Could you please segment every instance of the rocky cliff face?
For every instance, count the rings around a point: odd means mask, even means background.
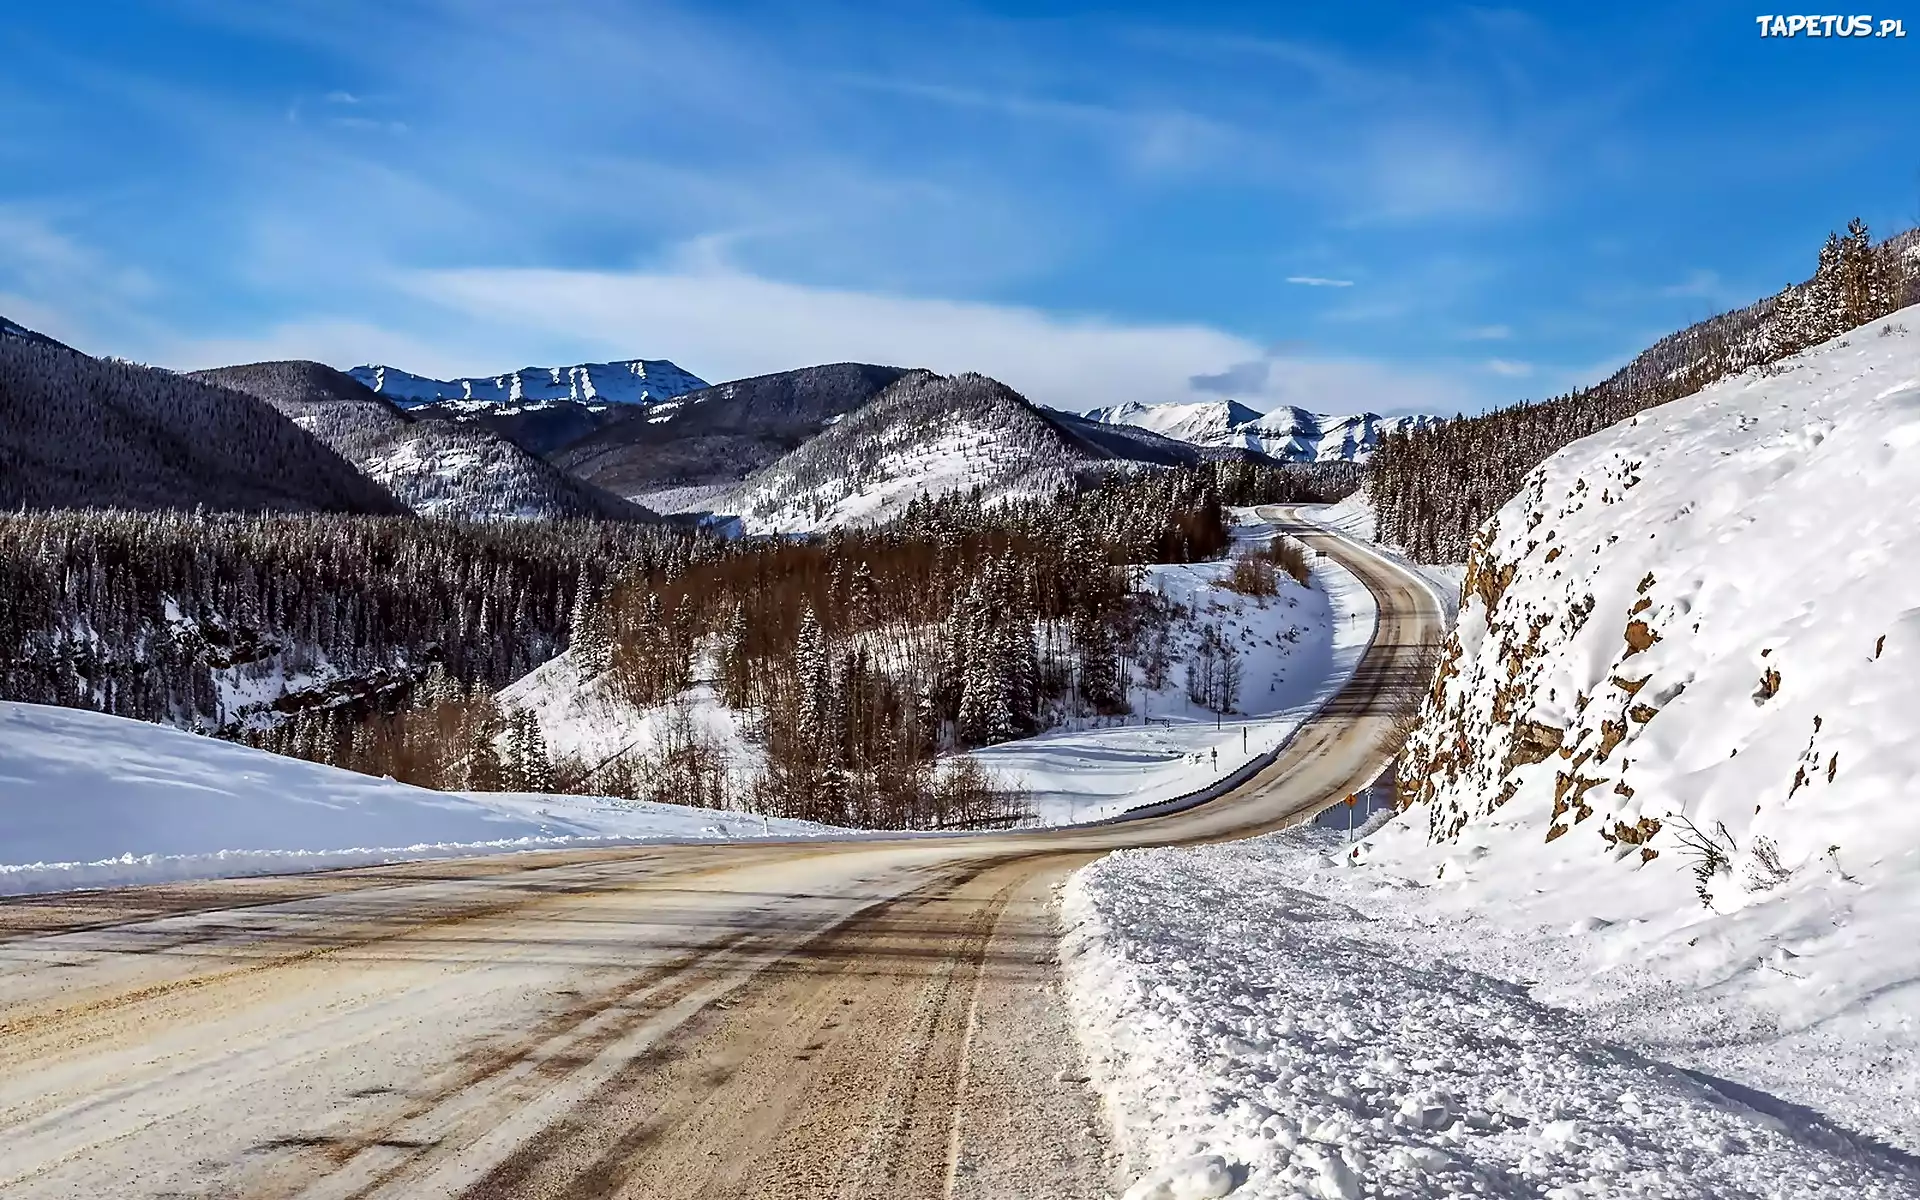
[[[1920,767],[1920,738],[1911,721],[1920,695],[1920,395],[1920,309],[1909,309],[1779,364],[1743,374],[1571,445],[1544,463],[1474,539],[1459,625],[1444,654],[1402,768],[1403,802],[1424,811],[1432,842],[1477,842],[1499,855],[1558,841],[1554,856],[1609,856],[1626,867],[1690,871],[1700,899],[1724,911],[1781,887],[1895,876],[1920,862],[1920,821],[1892,803]]]

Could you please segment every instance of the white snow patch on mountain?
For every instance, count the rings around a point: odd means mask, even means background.
[[[527,405],[542,401],[569,400],[585,404],[653,404],[709,386],[706,382],[666,360],[630,360],[563,367],[529,367],[499,376],[436,380],[384,365],[363,365],[346,373],[404,408],[439,401],[465,401],[504,405]]]
[[[266,753],[156,725],[79,710],[0,702],[0,894],[299,871],[374,863],[589,845],[826,833],[820,825],[669,805],[648,805],[597,797],[437,792]]]
[[[1103,423],[1135,426],[1196,446],[1251,449],[1285,461],[1325,462],[1338,461],[1365,462],[1388,433],[1435,424],[1440,418],[1425,416],[1382,417],[1371,412],[1339,416],[1314,413],[1288,405],[1264,413],[1229,399],[1211,401],[1147,404],[1133,402],[1089,411],[1086,418]]]
[[[740,515],[744,531],[751,534],[818,532],[841,526],[877,524],[903,513],[907,505],[924,493],[936,497],[980,487],[986,503],[1048,495],[1060,480],[1052,473],[1009,472],[1007,455],[996,430],[962,422],[927,442],[899,440],[881,452],[860,476],[837,475],[800,490],[776,469],[763,478],[756,477],[718,503],[728,512]]]

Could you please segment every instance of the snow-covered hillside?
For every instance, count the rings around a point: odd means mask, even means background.
[[[1026,792],[1036,823],[1057,825],[1103,819],[1136,807],[1172,799],[1207,787],[1275,749],[1348,680],[1372,636],[1376,610],[1371,595],[1353,574],[1329,558],[1314,559],[1312,584],[1304,586],[1281,574],[1274,598],[1246,597],[1224,587],[1231,563],[1165,564],[1144,568],[1142,586],[1186,614],[1171,630],[1168,651],[1175,665],[1163,687],[1152,688],[1142,664],[1131,663],[1127,694],[1135,711],[1123,719],[1073,718],[1045,734],[970,751],[972,756],[1006,784]],[[1221,718],[1187,698],[1183,665],[1196,658],[1206,630],[1213,629],[1236,649],[1244,685],[1234,713]],[[1242,546],[1265,543],[1276,531],[1243,509],[1236,537]]]
[[[555,462],[579,477],[619,495],[634,498],[664,491],[685,493],[709,487],[716,495],[805,442],[834,420],[864,404],[908,373],[903,369],[869,364],[835,363],[738,380],[683,395],[640,413],[617,411],[599,429],[570,442],[552,456]],[[692,511],[706,511],[705,505],[697,501]]]
[[[634,519],[650,515],[642,509],[575,478],[485,425],[416,418],[353,378],[316,362],[283,360],[199,371],[191,377],[255,395],[316,437],[420,515],[476,519],[592,517]]]
[[[757,472],[716,505],[716,510],[739,515],[750,533],[799,533],[886,520],[923,493],[937,496],[978,487],[988,503],[1009,497],[1050,495],[1073,480],[1077,471],[1106,461],[1070,444],[1062,430],[1006,385],[973,373],[946,378],[918,372],[894,383],[871,402],[838,419],[793,452]]]
[[[424,377],[387,365],[363,365],[346,372],[367,386],[404,407],[440,401],[475,401],[498,403],[563,400],[585,403],[653,404],[709,385],[668,360],[629,360],[559,367],[528,367],[502,375],[441,380]]]
[[[1254,450],[1283,461],[1366,461],[1385,435],[1405,429],[1424,427],[1440,419],[1428,416],[1382,417],[1371,412],[1339,416],[1312,413],[1294,406],[1283,406],[1265,414],[1228,398],[1216,401],[1152,404],[1134,402],[1088,411],[1087,418],[1101,423],[1133,426],[1197,446]]]
[[[1038,735],[967,751],[998,783],[1023,792],[1031,824],[1053,825],[1097,820],[1206,788],[1273,750],[1348,679],[1372,635],[1375,609],[1369,592],[1347,569],[1325,558],[1314,560],[1311,586],[1281,574],[1273,597],[1248,597],[1227,588],[1228,560],[1143,567],[1140,585],[1167,613],[1164,677],[1154,686],[1143,663],[1131,662],[1125,690],[1132,712],[1123,718],[1054,712],[1054,726]],[[710,653],[698,659],[695,684],[667,703],[637,711],[620,696],[610,673],[583,678],[571,654],[561,653],[500,692],[500,705],[533,713],[552,759],[593,786],[604,786],[626,766],[642,783],[659,778],[675,747],[699,746],[725,774],[724,795],[742,797],[765,768],[765,754],[748,733],[756,719],[725,706],[707,681],[717,669]],[[1186,665],[1199,660],[1210,635],[1233,647],[1241,681],[1233,712],[1221,718],[1186,695]],[[1234,534],[1241,549],[1264,545],[1277,531],[1244,508]]]
[[[0,894],[167,880],[233,876],[609,842],[734,838],[824,832],[821,826],[707,810],[575,796],[436,792],[267,753],[157,725],[78,710],[0,701]]]
[[[1734,378],[1570,446],[1544,464],[1478,538],[1459,626],[1402,772],[1414,807],[1373,841],[1370,857],[1382,875],[1443,884],[1449,912],[1477,903],[1548,932],[1570,961],[1542,974],[1578,1005],[1628,1009],[1657,991],[1645,1034],[1799,1103],[1846,1110],[1920,1151],[1920,938],[1920,813],[1906,796],[1920,769],[1920,589],[1920,336],[1920,309],[1908,309],[1788,360]]]

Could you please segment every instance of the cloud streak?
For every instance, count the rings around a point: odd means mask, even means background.
[[[1312,287],[1321,287],[1344,288],[1353,286],[1354,281],[1345,279],[1315,276],[1296,275],[1286,277],[1286,283]]]

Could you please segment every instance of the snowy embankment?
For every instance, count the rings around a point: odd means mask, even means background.
[[[677,806],[637,804],[594,797],[437,792],[266,753],[156,725],[78,710],[0,702],[0,894],[286,872],[518,850],[819,833],[823,826]]]
[[[1401,770],[1417,802],[1366,834],[1353,857],[1326,831],[1302,831],[1230,847],[1124,853],[1092,866],[1069,885],[1069,984],[1130,1162],[1141,1172],[1200,1153],[1240,1165],[1247,1195],[1851,1196],[1920,1196],[1920,813],[1905,796],[1920,771],[1920,613],[1912,566],[1920,555],[1920,308],[1767,369],[1738,377],[1570,446],[1539,469],[1480,539],[1456,636]]]
[[[1846,1134],[1815,1115],[1655,1060],[1583,1015],[1530,996],[1525,978],[1476,971],[1422,937],[1420,894],[1383,901],[1368,873],[1343,866],[1343,835],[1312,827],[1228,847],[1120,852],[1076,873],[1065,891],[1066,977],[1096,1087],[1102,1091],[1134,1184],[1127,1199],[1446,1196],[1743,1198],[1920,1196],[1920,1167],[1912,1156]]]
[[[1150,689],[1139,664],[1133,664],[1128,695],[1135,712],[1124,718],[1091,718],[1036,736],[970,752],[1002,781],[1027,793],[1038,824],[1055,825],[1098,820],[1206,788],[1272,752],[1347,682],[1371,639],[1376,617],[1374,599],[1355,575],[1332,559],[1313,560],[1312,584],[1304,587],[1282,573],[1276,597],[1251,598],[1225,588],[1231,561],[1147,567],[1143,587],[1188,610],[1172,648],[1175,663],[1165,687]],[[1238,713],[1220,717],[1186,698],[1182,665],[1198,645],[1199,628],[1212,624],[1239,653],[1244,678]],[[1264,545],[1276,531],[1249,510],[1239,510],[1235,536],[1239,546]]]
[[[1457,616],[1461,589],[1466,571],[1465,563],[1429,564],[1415,562],[1397,547],[1379,542],[1377,535],[1377,515],[1363,488],[1335,504],[1300,506],[1296,511],[1304,519],[1368,544],[1376,554],[1425,580],[1441,600],[1443,608],[1450,620]]]

